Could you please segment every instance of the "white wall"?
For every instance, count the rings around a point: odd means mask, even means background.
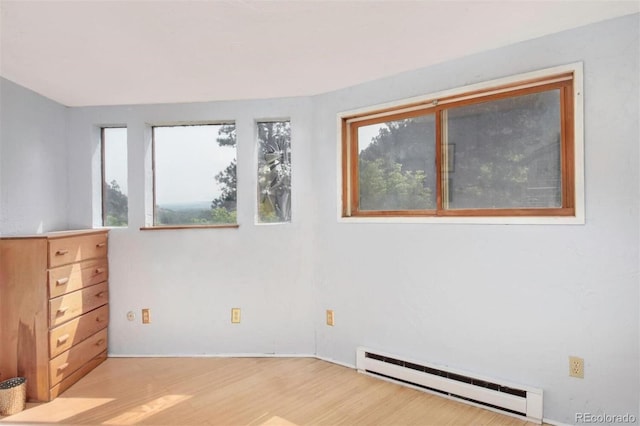
[[[308,243],[312,228],[313,203],[310,176],[311,104],[308,98],[242,102],[228,102],[146,106],[78,108],[71,111],[71,146],[69,160],[75,166],[70,176],[70,227],[88,227],[99,224],[99,197],[92,197],[93,188],[99,179],[99,125],[124,124],[128,129],[129,183],[129,228],[113,229],[110,234],[110,296],[111,306],[110,353],[117,355],[144,354],[211,354],[228,353],[313,354],[315,350],[311,318],[312,246]],[[140,231],[150,210],[150,124],[218,120],[236,120],[238,148],[238,229],[215,229]],[[292,195],[292,223],[281,225],[255,225],[257,165],[255,120],[290,117],[292,125],[293,186]],[[147,326],[126,320],[126,312],[147,307],[152,309],[152,324]],[[238,326],[230,323],[231,307],[242,308],[242,322]]]
[[[574,424],[576,412],[633,413],[637,419],[640,390],[639,359],[638,258],[639,236],[639,129],[639,19],[636,15],[518,44],[316,97],[313,102],[315,131],[313,181],[318,190],[318,216],[316,225],[314,286],[318,312],[329,307],[335,310],[336,327],[324,327],[322,315],[315,315],[318,355],[353,364],[357,345],[363,345],[429,362],[433,362],[545,389],[545,417]],[[584,61],[586,208],[586,225],[559,225],[349,224],[336,221],[338,173],[336,116],[339,112],[577,61]],[[568,377],[568,355],[585,358],[585,380]],[[416,54],[430,48],[430,40],[415,45]]]
[[[99,225],[99,125],[124,124],[129,128],[129,228],[110,231],[111,317],[110,352],[117,355],[148,354],[310,353],[354,365],[356,347],[361,345],[542,388],[545,392],[545,418],[574,424],[576,412],[639,415],[640,382],[639,205],[639,15],[590,26],[310,98],[169,105],[74,108],[69,111],[3,81],[1,212],[0,232],[32,232],[40,219],[48,228],[68,223],[70,228]],[[586,225],[534,225],[374,224],[338,223],[338,164],[336,116],[338,112],[576,61],[584,61],[586,208]],[[239,229],[209,230],[140,231],[149,210],[149,124],[182,121],[236,119],[238,135]],[[293,135],[293,224],[272,226],[255,226],[255,151],[254,119],[291,116]],[[585,357],[585,380],[568,378],[568,355]],[[152,325],[126,321],[126,311],[152,308]],[[68,165],[68,190],[58,197],[55,170]],[[230,307],[243,308],[242,324],[229,324]],[[335,309],[336,326],[324,326],[324,309]],[[53,143],[45,144],[43,133],[50,128],[58,129]],[[65,137],[69,135],[66,156],[59,153]],[[432,46],[416,43],[416,54]],[[53,155],[52,166],[41,159]]]
[[[1,77],[0,80],[0,235],[38,233],[67,228],[67,211],[66,207],[67,195],[67,109],[56,103]]]

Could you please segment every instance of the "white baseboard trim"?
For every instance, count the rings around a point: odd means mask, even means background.
[[[328,362],[348,368],[353,369],[357,367],[353,364],[346,363],[329,358],[310,354],[280,354],[258,353],[231,353],[209,354],[188,354],[174,353],[172,354],[108,354],[108,357],[113,358],[312,358]]]
[[[107,357],[114,358],[318,358],[314,355],[310,354],[279,354],[257,353],[230,353],[208,354],[189,354],[179,353],[165,354],[167,353],[159,354],[113,354],[109,353]]]
[[[312,355],[312,357],[317,359],[320,360],[328,362],[345,367],[352,369],[356,369],[356,366],[353,364],[346,363],[329,358],[315,355]]]

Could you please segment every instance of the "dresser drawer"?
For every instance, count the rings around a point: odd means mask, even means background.
[[[108,278],[108,262],[106,258],[89,260],[69,265],[59,267],[49,270],[48,274],[49,292],[49,297],[52,298],[86,287],[106,281]]]
[[[50,370],[50,385],[52,387],[71,375],[85,364],[102,352],[106,351],[107,347],[107,329],[103,329],[97,333],[53,359],[49,362]]]
[[[107,256],[107,233],[101,233],[99,234],[93,234],[53,239],[49,240],[48,261],[50,269],[51,268],[87,259],[103,257]]]
[[[50,389],[50,399],[54,399],[82,378],[101,363],[107,359],[107,352],[104,351],[89,361],[77,370],[64,378],[61,382],[57,384]]]
[[[62,324],[76,317],[108,303],[108,284],[106,282],[95,285],[49,300],[49,326],[52,327]]]
[[[53,358],[83,341],[100,330],[107,327],[109,316],[109,309],[108,305],[104,305],[53,329],[49,333],[49,337],[50,357]]]

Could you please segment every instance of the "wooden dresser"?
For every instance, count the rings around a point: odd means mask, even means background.
[[[33,401],[48,401],[56,397],[107,358],[107,329],[109,316],[108,297],[108,230],[84,230],[59,232],[30,236],[0,237],[0,381],[17,376],[27,377],[27,399]]]

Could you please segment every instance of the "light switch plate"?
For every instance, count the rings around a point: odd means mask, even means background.
[[[151,322],[150,315],[150,309],[148,308],[144,308],[146,309],[142,309],[142,323],[144,324],[148,324]]]
[[[234,323],[240,323],[241,321],[241,309],[239,308],[232,308],[231,313],[231,322]]]

